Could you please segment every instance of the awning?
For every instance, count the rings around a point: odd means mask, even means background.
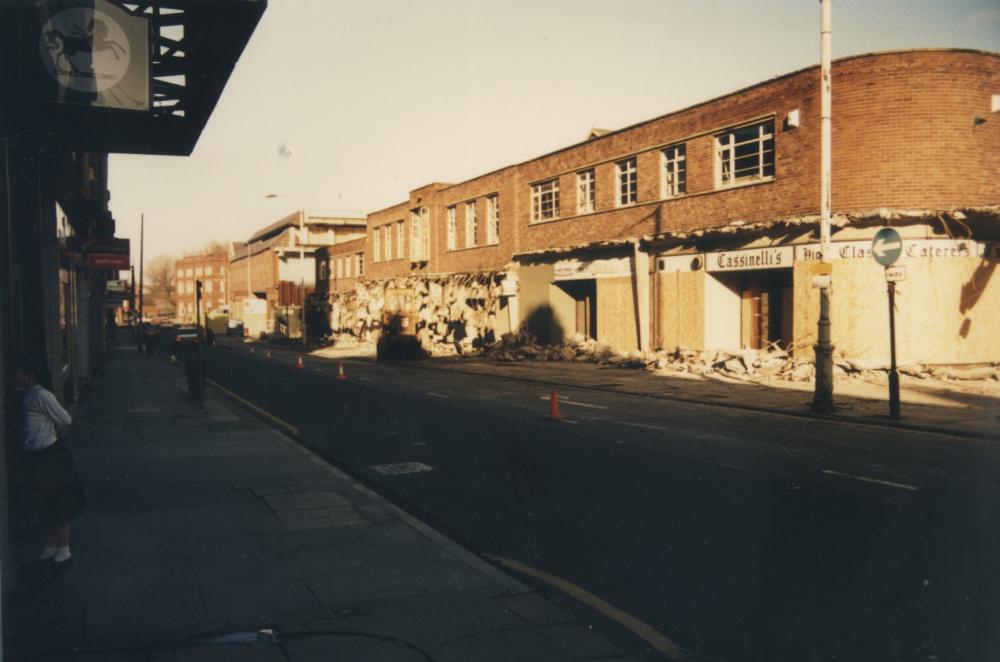
[[[236,64],[266,8],[267,0],[68,0],[16,0],[0,9],[0,57],[0,86],[16,94],[0,93],[0,134],[33,136],[36,140],[78,151],[187,155],[192,152]],[[109,86],[120,85],[124,88],[116,93]]]

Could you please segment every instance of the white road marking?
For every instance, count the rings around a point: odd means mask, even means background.
[[[373,381],[370,378],[362,377],[357,378],[361,381],[369,382]]]
[[[637,428],[654,430],[668,432],[672,429],[665,427],[656,425],[648,424],[637,423],[622,421],[616,421],[618,424]]]
[[[402,462],[392,464],[376,465],[370,466],[369,469],[383,475],[400,475],[432,471],[434,467],[420,462]]]
[[[917,491],[919,488],[915,486],[867,477],[848,474],[830,470],[822,470],[821,473],[826,474],[850,478],[861,481],[885,485],[892,487],[914,491]]]
[[[434,397],[446,399],[450,397],[447,395],[440,394],[433,392],[427,392],[427,395]]]
[[[606,410],[609,407],[573,401],[563,397],[558,400],[562,404],[566,404],[589,408]],[[550,395],[542,395],[539,399],[546,401],[550,400]]]

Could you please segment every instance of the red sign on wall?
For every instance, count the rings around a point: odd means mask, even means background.
[[[128,270],[130,267],[130,258],[129,254],[113,253],[92,253],[88,253],[88,265],[91,270],[98,271],[109,271]]]

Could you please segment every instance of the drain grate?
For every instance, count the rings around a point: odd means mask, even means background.
[[[401,463],[386,464],[369,466],[369,469],[381,475],[400,475],[432,471],[433,467],[420,462],[403,462]]]

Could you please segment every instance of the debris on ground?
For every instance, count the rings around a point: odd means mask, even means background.
[[[531,332],[523,328],[514,333],[504,334],[498,341],[470,354],[502,362],[541,361],[567,361],[592,363],[608,367],[684,372],[696,375],[717,375],[747,381],[779,380],[805,382],[814,380],[815,370],[812,358],[796,357],[774,346],[762,350],[750,349],[733,351],[717,350],[702,351],[679,347],[649,352],[622,352],[607,344],[577,334],[558,344],[542,345]],[[1000,364],[971,367],[945,367],[917,364],[898,367],[899,373],[921,379],[980,380],[1000,380]],[[834,365],[835,378],[856,378],[880,381],[886,378],[888,365],[872,364],[836,358]]]

